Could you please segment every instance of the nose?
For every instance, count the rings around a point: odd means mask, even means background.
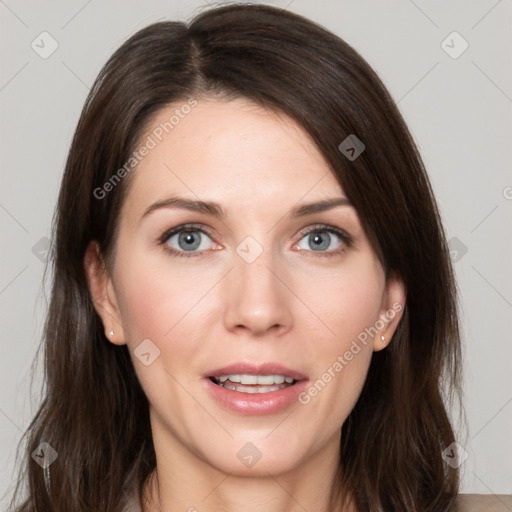
[[[283,334],[291,328],[292,316],[290,308],[293,294],[286,285],[287,281],[284,268],[276,265],[277,261],[273,261],[271,252],[265,251],[254,261],[249,263],[235,253],[234,258],[234,268],[230,271],[225,290],[225,305],[224,320],[226,328],[231,332],[243,334],[254,337],[261,337],[270,332],[275,336]]]

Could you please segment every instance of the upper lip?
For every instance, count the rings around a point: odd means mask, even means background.
[[[281,375],[285,377],[290,377],[296,380],[304,380],[309,377],[298,371],[273,362],[238,362],[206,372],[203,376],[207,378],[214,377],[218,377],[228,375],[242,374],[253,375]]]

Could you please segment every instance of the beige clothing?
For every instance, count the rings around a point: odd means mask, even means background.
[[[460,512],[507,512],[512,511],[512,495],[496,495],[490,494],[486,495],[470,494],[461,494],[459,496]]]

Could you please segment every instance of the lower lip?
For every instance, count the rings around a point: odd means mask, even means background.
[[[209,378],[205,378],[204,381],[209,393],[221,406],[230,411],[246,415],[260,415],[273,414],[284,410],[292,405],[296,401],[298,396],[307,386],[307,380],[298,381],[293,385],[279,390],[266,393],[244,393],[219,386],[213,382]]]

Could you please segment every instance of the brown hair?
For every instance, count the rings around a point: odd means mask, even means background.
[[[454,396],[460,400],[461,354],[455,281],[439,212],[421,158],[398,109],[377,75],[354,49],[326,29],[294,13],[268,6],[235,4],[203,11],[188,24],[168,21],[150,24],[127,40],[104,65],[87,98],[69,152],[54,221],[51,257],[53,276],[51,299],[43,338],[45,387],[43,401],[25,435],[24,464],[14,496],[24,481],[29,487],[19,512],[121,511],[125,493],[135,486],[141,493],[156,464],[146,397],[138,381],[126,345],[120,347],[107,342],[88,289],[83,264],[85,250],[91,240],[97,240],[104,256],[112,261],[118,215],[130,180],[127,176],[101,200],[93,194],[124,165],[151,120],[166,105],[192,97],[245,98],[291,117],[311,136],[358,213],[371,244],[389,277],[393,273],[402,279],[408,293],[403,315],[389,347],[373,355],[368,376],[358,401],[342,427],[339,474],[331,494],[333,511],[342,490],[351,492],[359,511],[453,511],[459,483],[458,471],[444,463],[441,452],[456,439],[446,409]],[[43,442],[49,443],[59,455],[49,469],[50,479],[30,455]],[[365,144],[365,151],[352,162],[338,149],[341,142],[353,133]]]

